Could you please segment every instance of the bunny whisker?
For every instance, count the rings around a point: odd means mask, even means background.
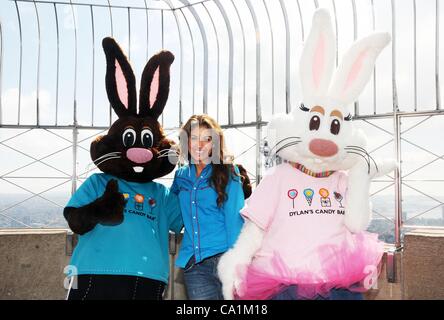
[[[171,156],[175,156],[177,157],[180,155],[177,153],[173,152],[171,153],[167,153],[159,156],[156,158],[163,158]]]
[[[277,147],[278,147],[278,145],[285,141],[290,139],[299,140],[300,143],[301,139],[302,138],[295,136],[290,136],[292,137],[288,137],[281,140],[277,142],[273,148],[271,148],[269,152],[272,153],[273,150]]]
[[[352,146],[354,145],[345,147],[346,150],[351,150],[364,153],[366,154],[369,160],[371,159],[374,164],[377,171],[378,173],[379,171],[379,169],[376,162],[372,156],[363,148],[358,146]]]
[[[97,164],[95,165],[98,166],[105,162],[109,160],[116,159],[121,159],[121,156],[116,156],[112,157],[109,157],[103,160]]]
[[[173,149],[164,149],[158,152],[159,155],[162,155],[173,152],[176,153],[178,153],[178,151]]]
[[[94,163],[103,159],[104,158],[105,158],[109,156],[120,156],[118,155],[122,153],[120,152],[112,152],[105,154],[99,157],[92,162],[93,163]]]
[[[368,166],[368,174],[370,174],[370,163],[369,159],[365,157],[362,153],[354,151],[348,150],[349,151],[345,151],[350,154],[355,154],[361,156],[366,162]]]
[[[282,146],[274,153],[275,155],[284,149],[286,149],[287,148],[298,144],[302,141],[293,141],[295,142],[290,142]]]
[[[270,154],[266,159],[266,163],[268,163],[272,162],[276,159],[277,153],[286,148],[290,147],[294,145],[296,145],[302,141],[295,141],[293,142],[289,142],[282,146],[275,152]]]
[[[289,142],[282,146],[277,150],[273,153],[270,154],[270,156],[276,156],[277,154],[278,153],[284,149],[292,146],[295,145],[299,144],[302,141],[295,141],[293,142]]]

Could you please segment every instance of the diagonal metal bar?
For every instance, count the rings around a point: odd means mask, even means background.
[[[27,164],[17,168],[2,175],[0,177],[1,178],[7,177],[9,175],[20,170],[29,166],[30,166],[35,163],[40,162],[44,164],[43,160],[54,155],[59,153],[72,147],[72,145],[56,151],[42,158],[38,159],[35,160]]]
[[[0,212],[0,216],[2,216],[13,221],[18,223],[28,228],[32,228],[32,227],[16,219],[5,214]]]
[[[33,198],[38,197],[51,203],[58,207],[63,208],[63,207],[56,203],[40,195],[42,194],[52,190],[66,183],[71,181],[70,179],[38,193],[33,192],[24,187],[14,183],[6,179],[2,178],[0,178],[0,179],[17,187],[32,194],[32,196],[13,205],[4,209],[0,210],[0,213],[4,212],[17,206]]]
[[[372,122],[365,119],[363,120],[361,120],[372,126],[386,133],[391,136],[395,135],[391,132],[373,123]]]
[[[394,140],[395,139],[390,139],[390,140],[375,148],[368,152],[369,154],[373,153],[387,145],[393,142]]]
[[[394,220],[390,219],[389,217],[385,216],[381,213],[380,213],[377,211],[373,209],[372,208],[372,212],[379,216],[392,223],[394,223]]]
[[[67,179],[67,177],[63,177],[39,176],[11,176],[5,177],[1,176],[0,178],[13,179],[31,179],[29,178],[36,179],[48,179],[59,180],[63,180]]]
[[[403,185],[404,185],[413,190],[425,196],[426,197],[431,199],[439,203],[444,204],[444,202],[429,195],[414,187],[413,187],[410,185],[404,182],[403,181]]]
[[[407,174],[403,176],[402,175],[402,180],[403,179],[418,171],[431,164],[437,161],[438,160],[444,160],[444,155],[442,155],[442,156],[430,161],[423,165],[419,167]]]
[[[404,221],[404,224],[411,220],[412,220],[429,212],[444,205],[444,203],[440,203],[442,204],[439,204],[419,214],[407,219],[407,220]]]
[[[235,129],[244,135],[249,138],[253,141],[256,141],[256,139],[252,137],[238,128],[233,128]]]
[[[70,140],[54,132],[47,129],[43,129],[46,131],[58,137],[59,138],[64,140],[68,142],[72,145],[73,141]],[[87,137],[77,142],[80,143],[86,141],[86,140],[91,138],[104,132],[108,130],[103,130],[93,135]],[[91,151],[79,145],[76,147],[78,147],[88,152],[90,152]]]
[[[428,120],[434,116],[432,115],[427,116],[425,119],[424,119],[420,121],[414,125],[403,131],[401,131],[401,135],[405,134],[406,133],[416,127],[420,125]]]
[[[2,143],[1,145],[2,145],[25,156],[34,160],[37,162],[40,162],[46,166],[51,168],[57,171],[66,175],[66,176],[70,176],[71,175],[67,173],[62,170],[59,169],[42,161],[38,160],[38,159],[31,156],[19,150]]]
[[[43,160],[61,152],[68,149],[72,148],[72,142],[70,140],[63,137],[50,131],[47,131],[51,133],[52,133],[61,138],[71,143],[71,145],[68,146],[58,150],[54,152],[39,159],[37,159],[25,165],[15,169],[6,173],[1,176],[0,177],[1,178],[5,177],[15,172],[31,165],[35,163],[40,162],[45,163],[40,160]],[[98,134],[94,134],[94,135],[89,136],[79,141],[82,142],[93,137]],[[90,151],[80,146],[77,146],[88,152]],[[105,131],[107,130],[105,130],[98,133],[99,134]],[[0,144],[2,144],[1,141]]]
[[[236,159],[240,157],[246,153],[253,148],[256,147],[256,143],[254,144],[241,153],[235,157],[233,158]]]
[[[395,184],[393,183],[390,184],[382,188],[371,194],[370,193],[370,197],[372,197],[377,194],[393,186]]]
[[[427,149],[416,144],[412,142],[407,139],[403,138],[400,139],[416,147],[417,148],[422,150],[434,156],[439,158],[440,156]]]
[[[0,144],[4,144],[3,143],[13,139],[24,134],[33,130],[34,129],[29,129],[27,130],[22,132],[15,135],[4,140],[0,141]]]

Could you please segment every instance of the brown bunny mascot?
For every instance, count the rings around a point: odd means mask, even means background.
[[[167,187],[152,181],[169,173],[174,169],[177,159],[177,155],[174,142],[167,139],[157,119],[162,113],[168,99],[170,78],[170,66],[175,58],[169,51],[163,51],[153,56],[144,68],[141,80],[138,111],[137,104],[135,76],[128,60],[113,38],[105,38],[102,42],[107,62],[106,77],[106,88],[108,97],[113,109],[119,117],[112,125],[107,134],[93,141],[90,149],[91,157],[95,164],[103,173],[95,174],[89,177],[74,194],[64,210],[64,215],[72,231],[80,235],[70,263],[71,287],[68,296],[68,300],[103,299],[147,299],[160,300],[169,276],[168,234],[170,229],[178,234],[183,226],[180,210],[176,196],[168,191]]]

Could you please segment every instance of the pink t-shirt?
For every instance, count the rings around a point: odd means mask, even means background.
[[[305,174],[289,164],[285,163],[269,170],[257,187],[241,212],[243,216],[254,222],[265,232],[262,246],[256,254],[252,262],[253,266],[257,267],[268,273],[274,274],[271,262],[274,255],[278,254],[289,269],[296,269],[309,272],[314,272],[322,266],[316,250],[323,245],[333,245],[342,243],[349,233],[345,228],[344,222],[347,181],[347,174],[342,171],[335,172],[328,177],[318,178]]]

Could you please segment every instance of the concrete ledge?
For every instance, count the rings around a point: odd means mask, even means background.
[[[404,299],[444,299],[444,228],[418,228],[406,233],[404,237],[404,259],[403,263],[404,275]]]
[[[63,270],[69,263],[69,258],[66,254],[66,237],[68,230],[62,229],[5,229],[0,231],[0,299],[64,299],[66,294],[63,284],[64,277]]]
[[[364,298],[367,300],[402,300],[402,252],[395,252],[395,268],[396,278],[394,283],[388,282],[387,277],[387,254],[384,254],[381,264],[381,270],[380,275],[378,279],[377,288],[371,289],[364,294]]]
[[[66,291],[63,286],[64,277],[63,270],[69,263],[70,258],[67,254],[67,235],[70,230],[62,229],[2,229],[0,233],[0,299],[65,299]],[[444,228],[419,228],[406,233],[404,239],[404,252],[396,252],[396,283],[388,283],[386,275],[386,255],[384,255],[381,272],[378,282],[378,288],[371,290],[365,294],[365,298],[370,300],[405,299],[444,299]],[[178,300],[187,299],[183,279],[182,270],[175,268],[165,298]],[[181,236],[176,243],[180,248]],[[177,258],[174,256],[171,263]]]

